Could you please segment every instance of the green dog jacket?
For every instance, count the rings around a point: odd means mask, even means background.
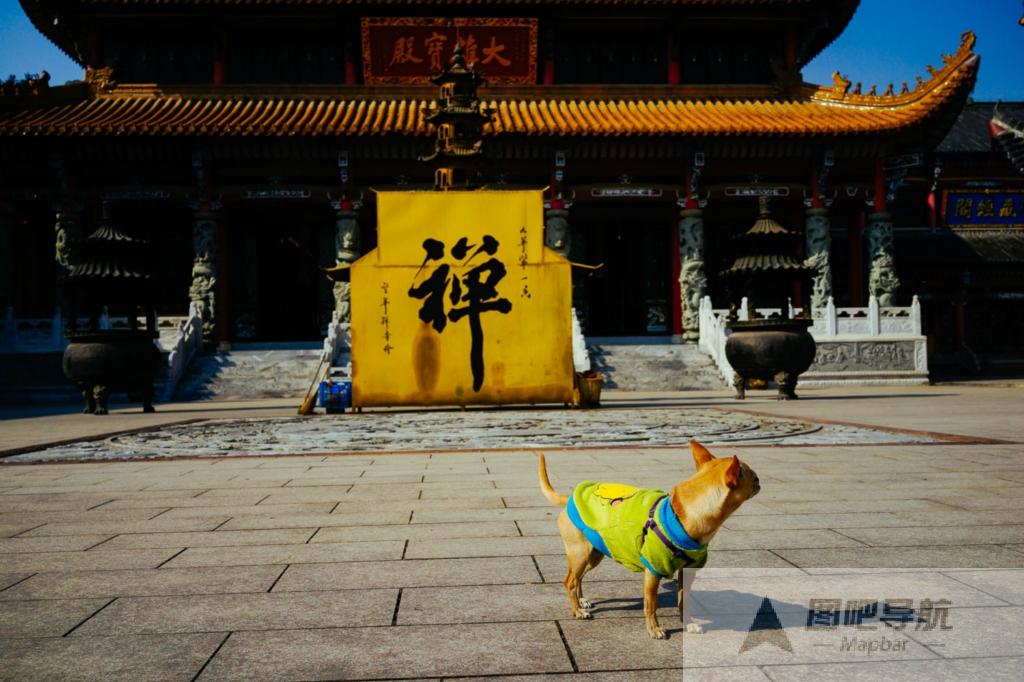
[[[567,505],[568,517],[596,549],[634,572],[642,572],[646,569],[663,578],[673,577],[680,568],[702,568],[707,561],[707,546],[701,545],[689,537],[671,506],[668,496],[661,490],[641,489],[622,484],[587,481],[577,485]]]

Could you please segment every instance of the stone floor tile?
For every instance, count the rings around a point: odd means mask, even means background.
[[[505,509],[501,499],[467,498],[469,499],[449,498],[436,500],[403,500],[389,501],[389,510],[396,511],[417,511],[475,510],[494,509]],[[366,501],[341,501],[334,509],[333,513],[348,513],[366,510]],[[468,517],[468,521],[477,520]],[[386,497],[386,493],[381,494]]]
[[[545,499],[537,486],[532,486],[528,488],[507,488],[501,489],[479,486],[468,488],[436,488],[423,490],[421,499],[470,498],[474,497],[489,498],[524,498],[529,494],[534,500],[534,505],[545,503]]]
[[[673,669],[651,669],[597,673],[551,674],[460,678],[460,682],[566,682],[572,681],[577,682],[683,682],[683,671],[680,667]],[[724,682],[765,682],[769,678],[762,676],[760,677],[721,678]],[[684,682],[691,682],[688,675]]]
[[[552,524],[556,523],[560,508],[551,506],[524,508],[500,508],[500,501],[493,500],[499,504],[491,508],[491,505],[462,509],[426,508],[414,510],[412,523],[438,523],[513,520],[549,520]],[[444,502],[443,499],[436,502]]]
[[[34,552],[73,551],[88,549],[112,537],[112,535],[80,535],[58,536],[26,536],[14,538],[6,538],[0,539],[0,554]]]
[[[912,512],[936,510],[950,511],[952,507],[935,501],[924,499],[905,499],[898,497],[869,500],[854,500],[844,499],[840,496],[833,500],[825,502],[819,501],[764,501],[758,496],[759,504],[777,512],[786,514],[843,513]],[[739,513],[747,506],[743,505]]]
[[[932,568],[936,570],[947,568],[1024,568],[1024,554],[996,545],[964,545],[957,547],[946,547],[922,546],[902,547],[807,549],[776,549],[775,553],[793,564],[813,573],[832,573],[851,569],[874,568]]]
[[[844,534],[872,546],[901,546],[974,545],[1008,543],[1017,541],[1024,537],[1024,523],[1015,525],[985,526],[960,526],[933,528],[923,527],[874,529],[860,528],[844,530]]]
[[[880,680],[891,682],[919,682],[923,680],[956,680],[960,681],[983,680],[987,682],[1018,682],[1024,675],[1024,657],[913,661],[870,661],[851,663],[765,666],[764,670],[774,682],[874,682]],[[691,675],[700,671],[687,669],[683,672],[685,682],[691,682]]]
[[[40,525],[42,523],[26,522],[0,522],[0,538],[4,538],[13,537]]]
[[[536,537],[480,538],[469,538],[432,540],[410,539],[405,558],[441,558],[538,555],[543,554],[564,554],[564,547],[560,537]]]
[[[306,542],[315,532],[316,528],[289,528],[285,529],[235,531],[228,530],[182,533],[169,532],[165,533],[142,533],[119,535],[103,545],[104,549],[183,547],[214,547],[256,545],[300,544]]]
[[[1024,606],[1024,568],[1015,570],[979,571],[958,571],[947,575],[952,578],[1009,603],[1020,606]]]
[[[252,592],[267,592],[286,567],[279,565],[260,566],[236,566],[227,571],[220,567],[169,569],[170,568],[64,572],[40,572],[0,593],[0,600],[15,599],[60,599],[138,596],[210,594]]]
[[[761,530],[735,531],[722,529],[716,534],[712,542],[712,549],[719,550],[769,549],[794,548],[862,547],[863,544],[844,535],[831,530]]]
[[[376,542],[335,543],[233,547],[211,547],[189,548],[167,563],[167,567],[176,568],[195,566],[230,566],[276,564],[319,563],[331,562],[396,560],[401,558],[405,543],[401,541],[382,541]]]
[[[803,514],[784,514],[731,516],[724,524],[725,529],[738,531],[808,529],[880,528],[886,528],[903,525],[902,515],[886,512],[874,513]]]
[[[0,658],[3,662],[3,675],[8,679],[28,682],[58,680],[70,682],[101,680],[132,682],[187,682],[195,676],[225,638],[223,633],[212,634],[90,638],[24,639],[0,641]]]
[[[311,528],[337,526],[362,526],[371,527],[376,525],[397,524],[408,524],[409,512],[393,511],[389,509],[376,512],[370,511],[335,514],[308,514],[300,513],[294,514],[252,515],[236,516],[222,526],[219,530],[264,529],[287,528]]]
[[[21,573],[0,573],[0,598],[2,598],[4,591],[31,576],[33,574],[28,572]]]
[[[571,665],[554,623],[492,624],[301,630],[238,633],[231,636],[200,676],[202,682],[238,679],[253,670],[259,670],[261,679],[269,681],[302,680],[378,679],[552,672],[571,672]]]
[[[950,608],[947,621],[949,629],[943,630],[939,628],[929,631],[906,631],[909,636],[944,657],[951,658],[985,657],[996,653],[1001,656],[1024,656],[1024,639],[1009,633],[1020,633],[1024,627],[1024,607],[1011,606],[980,608]]]
[[[114,499],[115,495],[99,492],[86,495],[74,494],[64,494],[28,495],[7,493],[0,496],[0,512],[22,512],[68,510],[85,511],[92,507]]]
[[[684,638],[680,633],[682,627],[678,618],[659,617],[659,623],[671,636],[666,640],[652,640],[646,631],[645,620],[642,616],[633,618],[596,618],[588,621],[567,619],[559,621],[567,643],[581,672],[657,668],[678,668],[684,664],[683,652]]]
[[[182,548],[106,551],[101,548],[85,552],[46,552],[0,555],[0,572],[31,572],[61,570],[71,571],[110,570],[134,568],[154,568],[166,561],[179,552]]]
[[[238,505],[254,505],[268,496],[271,492],[242,490],[218,491],[207,488],[191,491],[172,491],[168,492],[156,491],[149,491],[152,497],[127,497],[121,496],[103,507],[114,509],[185,507],[214,507]]]
[[[777,611],[789,611],[806,614],[811,599],[869,599],[883,601],[888,598],[927,599],[946,599],[959,607],[986,606],[1005,606],[1005,602],[947,576],[933,572],[832,575],[807,575],[793,568],[788,575],[756,576],[739,577],[733,576],[720,577],[712,572],[699,571],[693,586],[694,596],[708,612],[715,616],[756,613],[763,598],[768,597]]]
[[[35,637],[55,637],[63,635],[108,603],[109,599],[73,599],[71,600],[25,601],[0,601],[0,638]]]
[[[259,516],[266,516],[300,514],[307,514],[314,515],[330,513],[336,504],[329,502],[317,502],[315,503],[300,503],[275,505],[267,504],[233,505],[218,507],[177,507],[168,509],[161,517],[170,518],[190,518],[194,517],[220,514],[233,517],[254,515]]]
[[[268,630],[387,625],[391,623],[398,594],[396,589],[364,590],[325,592],[296,592],[134,597],[120,598],[75,631],[74,636],[84,636],[258,630]]]
[[[398,625],[522,621],[550,621],[572,617],[564,587],[560,584],[532,584],[528,585],[495,585],[464,587],[423,587],[404,590],[397,620]],[[643,617],[642,580],[638,579],[630,583],[622,581],[604,582],[585,580],[582,594],[594,604],[592,611],[595,618]],[[659,618],[678,618],[677,599],[673,581],[661,587],[658,600]]]
[[[227,515],[213,516],[179,519],[175,518],[165,519],[158,517],[150,520],[136,521],[91,521],[56,523],[49,523],[25,533],[22,537],[65,535],[140,533],[204,531],[212,530],[230,519]]]
[[[434,559],[375,562],[372,566],[362,562],[306,564],[292,564],[274,587],[273,592],[396,587],[435,587],[461,585],[489,585],[540,582],[540,577],[530,557],[503,557],[495,558]]]
[[[310,542],[333,542],[379,540],[397,540],[412,539],[428,541],[440,539],[459,538],[490,538],[519,536],[515,523],[508,521],[497,522],[388,525],[329,527],[322,528]]]

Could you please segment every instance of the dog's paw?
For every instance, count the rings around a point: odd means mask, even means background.
[[[690,622],[686,626],[686,632],[692,634],[703,634],[705,629],[699,624]]]
[[[579,604],[582,609],[587,610],[593,608],[593,603],[587,599],[582,597],[579,600]]]
[[[665,631],[660,627],[653,627],[655,628],[648,627],[648,633],[652,639],[662,640],[667,639],[667,635]]]
[[[578,619],[588,620],[593,619],[593,614],[588,610],[582,609],[577,613],[575,614],[575,618]]]

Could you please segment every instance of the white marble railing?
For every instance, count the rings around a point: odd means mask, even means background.
[[[202,343],[202,319],[196,308],[196,302],[191,302],[189,309],[189,316],[178,324],[176,337],[169,354],[167,372],[164,388],[163,399],[170,400],[177,385],[180,381],[193,358],[200,350]]]
[[[871,296],[867,308],[836,308],[831,297],[820,316],[815,316],[809,331],[821,349],[823,344],[849,342],[861,344],[889,344],[912,341],[917,347],[912,360],[913,369],[908,371],[915,375],[927,374],[927,361],[921,354],[925,346],[922,331],[920,301],[914,296],[910,307],[880,307],[875,297]],[[711,358],[726,381],[731,382],[734,374],[724,352],[728,333],[727,309],[713,309],[710,297],[703,297],[699,312],[700,336],[699,345]],[[780,309],[756,309],[755,318],[765,318],[780,315]],[[748,302],[745,297],[736,313],[739,320],[748,319]],[[790,317],[796,317],[802,313],[802,309],[790,307]],[[850,374],[864,373],[860,370],[851,370]]]
[[[351,376],[351,334],[350,323],[339,322],[337,310],[333,312],[331,321],[328,325],[327,334],[323,342],[323,351],[321,357],[322,361],[327,361],[331,367],[345,367],[345,376]]]
[[[67,341],[64,337],[65,320],[60,309],[56,309],[53,316],[44,318],[23,318],[15,317],[13,308],[8,308],[4,317],[0,322],[0,353],[42,353],[61,352],[67,347]],[[180,326],[188,320],[189,316],[159,316],[157,322],[161,350],[165,350],[174,345]],[[104,312],[98,320],[99,329],[127,329],[131,325],[128,317],[110,317]],[[78,329],[85,329],[90,321],[85,318],[78,318]],[[141,317],[136,319],[136,326],[140,329],[145,327],[146,321]]]

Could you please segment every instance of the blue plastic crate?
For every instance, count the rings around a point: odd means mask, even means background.
[[[328,413],[333,412],[342,412],[351,406],[351,381],[325,381],[320,383],[319,388],[319,396],[318,405],[324,408]]]

